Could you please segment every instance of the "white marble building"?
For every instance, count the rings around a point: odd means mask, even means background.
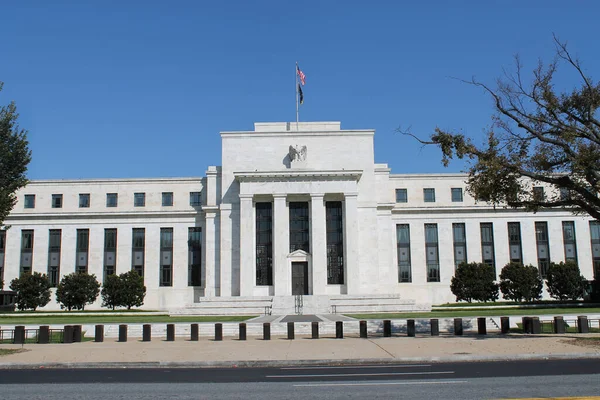
[[[0,234],[0,262],[5,289],[18,274],[31,270],[46,273],[54,282],[77,269],[95,274],[101,282],[107,274],[137,269],[143,276],[148,290],[144,308],[207,314],[238,313],[315,313],[359,311],[392,311],[428,308],[432,304],[455,301],[449,287],[456,264],[462,260],[490,262],[498,272],[511,259],[544,267],[549,262],[575,258],[587,279],[594,278],[594,265],[600,265],[600,227],[590,218],[559,210],[530,213],[478,204],[465,193],[464,174],[392,174],[387,165],[374,163],[374,130],[340,130],[340,122],[293,123],[256,123],[254,131],[222,132],[222,166],[208,166],[204,177],[186,178],[34,181],[18,192],[18,203],[5,223],[11,227]],[[45,309],[59,308],[54,299]]]

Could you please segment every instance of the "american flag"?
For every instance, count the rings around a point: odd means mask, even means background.
[[[298,66],[297,67],[297,73],[300,79],[300,81],[302,85],[305,85],[305,81],[306,77],[304,73],[300,70]]]

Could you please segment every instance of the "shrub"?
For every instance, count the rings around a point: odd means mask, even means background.
[[[64,276],[61,280],[57,288],[56,295],[56,301],[61,304],[61,308],[66,308],[69,312],[73,309],[84,310],[85,305],[93,303],[98,296],[100,289],[100,285],[94,274],[80,273],[75,272]]]
[[[512,262],[504,266],[500,274],[500,288],[504,299],[515,301],[524,301],[528,302],[541,299],[542,294],[543,282],[539,274],[538,268],[532,265],[524,265],[520,263]]]
[[[551,262],[548,271],[546,283],[550,296],[561,301],[568,300],[576,300],[582,298],[585,293],[585,289],[587,282],[585,278],[581,275],[577,263],[571,261],[556,263]]]
[[[103,300],[102,305],[104,307],[112,308],[113,310],[117,307],[121,305],[121,292],[122,290],[120,277],[114,274],[106,277],[101,293],[102,299]]]
[[[135,271],[129,271],[129,272],[118,275],[112,275],[108,276],[102,290],[103,306],[112,308],[113,310],[117,307],[123,306],[129,309],[143,305],[146,289],[144,285],[143,278]]]
[[[498,286],[495,282],[495,273],[493,267],[482,263],[462,263],[457,268],[454,276],[451,281],[451,291],[456,297],[456,301],[463,301],[472,302],[473,300],[486,302],[489,301],[494,301],[498,299]]]
[[[46,275],[35,272],[32,274],[28,273],[22,275],[18,278],[13,279],[10,284],[10,289],[17,292],[16,301],[17,309],[22,310],[32,309],[35,311],[38,307],[42,307],[48,304],[51,298],[50,283]]]

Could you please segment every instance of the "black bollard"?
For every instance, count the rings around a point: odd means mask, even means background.
[[[38,339],[38,343],[41,344],[48,344],[50,341],[50,331],[49,326],[40,326],[39,330]]]
[[[563,334],[566,332],[564,320],[562,316],[555,316],[554,319],[554,333],[559,334]]]
[[[246,323],[242,323],[244,322],[240,323],[239,324],[239,340],[241,341],[245,341],[247,338],[247,328]]]
[[[215,335],[214,340],[217,341],[222,341],[223,339],[223,327],[222,323],[216,323],[215,326]]]
[[[142,341],[146,342],[150,342],[151,340],[151,325],[149,324],[144,324],[142,328]]]
[[[577,316],[578,333],[589,333],[589,327],[588,320],[587,316]]]
[[[197,323],[193,323],[192,325],[191,323],[191,333],[190,340],[193,341],[198,341],[199,339],[199,326]]]
[[[271,334],[270,323],[263,323],[263,340],[271,340]]]
[[[532,333],[535,334],[541,334],[541,324],[539,318],[540,317],[533,317],[532,320]]]
[[[383,331],[384,337],[391,337],[391,320],[384,320],[383,323]]]
[[[127,342],[128,336],[127,338],[128,332],[128,325],[126,324],[123,324],[119,325],[119,331],[118,342]]]
[[[415,325],[415,321],[414,319],[410,319],[408,320],[407,321],[407,336],[410,337],[415,337],[416,331]]]
[[[359,322],[360,338],[368,338],[367,321],[363,320],[362,320]]]
[[[95,325],[95,337],[94,341],[97,342],[103,342],[104,340],[104,325]]]
[[[501,325],[500,323],[501,333],[504,334],[508,334],[510,330],[510,322],[509,317],[501,317],[500,319]]]
[[[175,325],[173,324],[167,324],[167,336],[166,340],[169,341],[174,341],[175,339]]]
[[[531,334],[533,333],[532,318],[530,317],[522,317],[522,325],[523,333],[526,334]]]
[[[430,319],[430,322],[431,336],[439,336],[439,320],[437,319]]]
[[[462,336],[463,334],[463,322],[462,318],[455,318],[454,321],[454,334],[457,336]]]
[[[288,340],[291,340],[295,339],[294,322],[288,322],[287,325],[287,336]]]
[[[319,339],[319,322],[315,321],[314,320],[311,324],[312,335],[312,339]]]
[[[484,317],[478,317],[477,320],[478,330],[478,334],[481,335],[486,335],[487,333],[486,318]]]
[[[73,342],[78,343],[82,342],[82,325],[74,325],[73,328]]]
[[[69,325],[65,325],[67,326],[64,326],[63,335],[63,343],[73,343],[73,326]]]
[[[24,344],[25,342],[25,326],[15,326],[13,339],[13,343],[16,344]]]
[[[343,321],[336,321],[336,338],[339,339],[343,339],[344,336],[343,331]]]

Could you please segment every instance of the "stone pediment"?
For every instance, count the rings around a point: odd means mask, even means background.
[[[287,256],[288,258],[299,259],[307,259],[311,257],[311,255],[305,251],[301,249],[298,249],[291,253]]]

